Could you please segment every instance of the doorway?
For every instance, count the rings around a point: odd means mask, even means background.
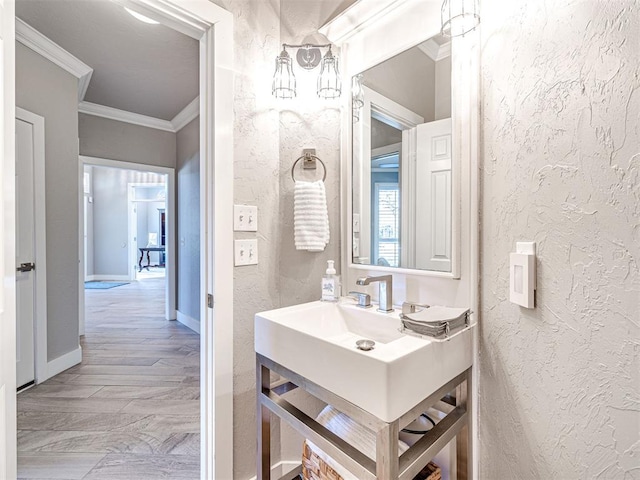
[[[202,412],[202,478],[232,478],[233,394],[233,284],[227,280],[233,277],[232,252],[232,209],[226,207],[233,204],[233,163],[227,160],[233,158],[233,111],[232,107],[233,71],[233,17],[229,12],[206,0],[195,0],[185,4],[175,1],[126,1],[147,15],[198,40],[200,47],[200,97],[199,106],[201,122],[201,206],[200,219],[203,234],[201,263],[202,345],[202,380],[201,398]],[[0,477],[15,478],[16,411],[15,378],[15,330],[11,327],[0,340],[4,364],[12,368],[0,368]],[[0,318],[14,324],[15,314],[15,273],[9,267],[15,259],[15,219],[12,213],[1,217],[3,234],[2,253],[6,262],[0,263],[0,274],[4,279]],[[15,92],[7,86],[2,92],[3,110],[7,116],[3,125],[2,176],[12,176],[15,166],[13,141]],[[1,5],[3,25],[1,35],[4,54],[0,59],[5,86],[13,85],[15,70],[13,60],[14,12],[10,2]],[[0,192],[3,207],[13,207],[15,194],[2,182]]]
[[[142,280],[152,278],[165,278],[166,260],[166,249],[168,244],[166,202],[166,183],[128,183],[128,206],[129,270],[130,280]]]
[[[80,156],[83,189],[81,207],[88,206],[83,215],[87,219],[85,226],[90,225],[94,228],[84,228],[80,268],[81,284],[88,280],[134,281],[140,278],[162,276],[165,286],[165,303],[164,314],[166,320],[176,320],[176,259],[175,236],[176,226],[175,197],[175,170],[170,168],[84,156]],[[84,333],[84,295],[81,295],[80,332]],[[143,275],[142,271],[151,272],[152,264],[156,275]],[[162,239],[162,228],[164,228],[164,245],[158,246]],[[98,215],[109,217],[106,221],[99,221]],[[100,204],[96,203],[93,193],[99,195]],[[93,234],[93,242],[86,240]]]

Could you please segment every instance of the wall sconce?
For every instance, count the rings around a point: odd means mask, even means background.
[[[272,85],[272,94],[277,98],[294,98],[297,94],[295,77],[291,58],[285,49],[298,49],[296,59],[299,66],[306,70],[311,70],[320,65],[320,71],[317,82],[317,94],[319,98],[328,99],[338,98],[341,93],[341,80],[338,65],[338,59],[332,53],[330,44],[321,45],[309,44],[297,45],[283,44],[283,50],[276,58],[276,65]],[[321,49],[328,48],[326,54],[322,57]]]
[[[446,36],[454,37],[463,35],[475,29],[480,24],[479,5],[479,0],[444,0],[442,5],[441,14],[441,33]]]
[[[364,106],[364,93],[362,85],[363,74],[358,74],[352,77],[352,85],[351,89],[352,101],[352,109],[353,121],[354,123],[359,121],[361,108]]]

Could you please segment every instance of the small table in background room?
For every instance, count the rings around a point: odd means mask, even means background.
[[[149,271],[150,263],[150,259],[149,252],[162,252],[163,255],[165,251],[165,246],[159,246],[155,247],[144,247],[139,249],[141,253],[140,258],[138,263],[140,272],[145,268]],[[147,255],[147,263],[143,268],[142,263],[145,251]],[[159,266],[165,266],[162,262]]]

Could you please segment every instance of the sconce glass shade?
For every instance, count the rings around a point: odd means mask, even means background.
[[[444,36],[454,37],[463,35],[475,29],[480,24],[479,5],[479,0],[444,0],[442,5],[441,14],[441,22],[442,27],[441,32]]]
[[[362,86],[362,74],[359,74],[352,77],[352,86],[351,90],[352,100],[352,109],[353,121],[356,122],[359,120],[360,114],[360,110],[364,105],[364,92]]]
[[[293,71],[292,60],[284,48],[283,51],[276,58],[276,66],[273,78],[272,87],[272,94],[277,98],[288,99],[296,97],[296,80]]]
[[[321,68],[317,83],[317,94],[319,98],[330,99],[338,98],[341,93],[341,80],[336,56],[334,57],[329,46],[329,49],[321,62]]]

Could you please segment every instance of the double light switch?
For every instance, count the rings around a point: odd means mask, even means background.
[[[257,239],[236,239],[234,243],[234,262],[235,266],[254,265],[258,263],[258,243]],[[257,206],[245,205],[234,205],[234,231],[247,232],[257,232],[258,220]]]
[[[245,205],[234,205],[234,231],[257,232],[258,219],[257,218],[258,214],[257,210],[257,206]]]

